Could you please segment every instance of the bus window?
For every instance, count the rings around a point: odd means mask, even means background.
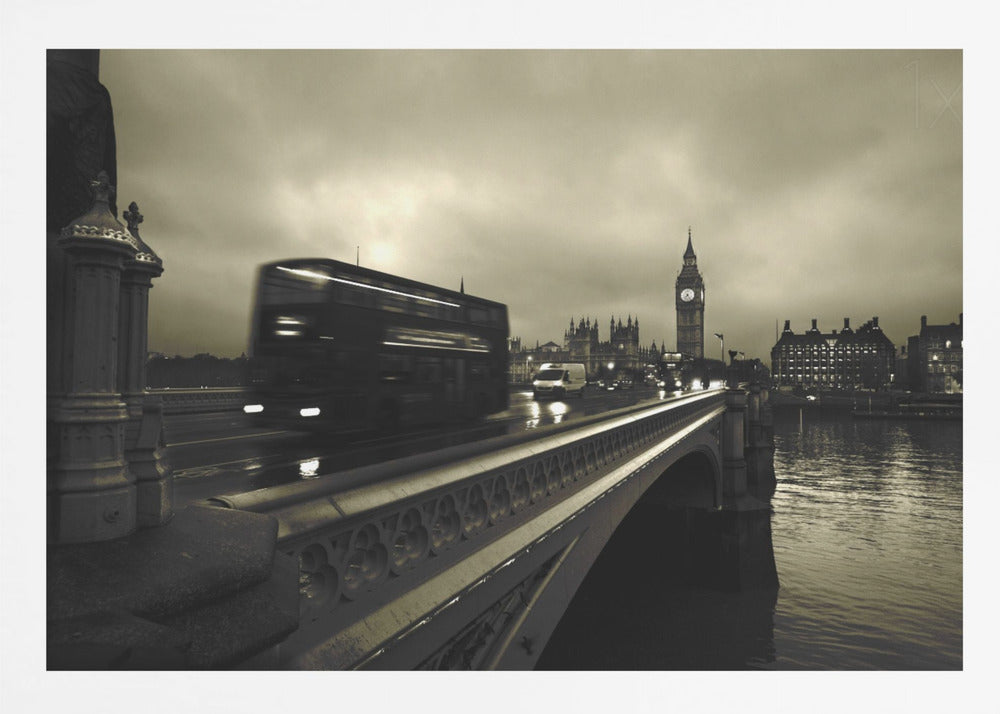
[[[412,380],[412,358],[406,355],[384,354],[380,354],[378,358],[379,366],[379,380],[384,383],[409,384]]]
[[[489,311],[485,308],[476,306],[469,306],[468,311],[469,320],[476,324],[485,325],[489,325],[490,321]]]
[[[406,314],[413,312],[410,298],[387,292],[377,292],[375,295],[375,303],[377,308],[385,311]]]
[[[326,285],[297,278],[293,276],[286,277],[282,275],[271,274],[265,277],[262,287],[262,301],[264,305],[281,305],[311,303],[322,303],[327,300]]]
[[[489,365],[485,363],[472,363],[470,370],[470,379],[474,382],[483,382],[488,378],[489,372]]]
[[[351,305],[363,307],[371,307],[372,294],[371,291],[359,286],[341,284],[336,287],[334,299],[335,301],[345,305]]]
[[[290,309],[283,307],[267,307],[262,311],[261,330],[259,338],[262,342],[276,343],[285,342],[300,342],[306,340],[314,340],[316,336],[314,308],[294,309],[297,306],[288,306],[294,308]]]
[[[445,396],[447,401],[452,402],[460,402],[464,401],[465,389],[465,360],[456,358],[445,358],[442,362],[442,378],[445,388]]]
[[[416,380],[417,384],[440,384],[442,380],[442,359],[433,357],[422,357],[417,359]]]

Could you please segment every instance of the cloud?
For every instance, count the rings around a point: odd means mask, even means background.
[[[142,231],[167,266],[151,299],[151,349],[173,341],[181,351],[243,352],[255,266],[282,257],[313,255],[337,258],[455,288],[464,276],[467,291],[509,304],[512,331],[529,343],[561,340],[570,319],[639,316],[642,342],[675,343],[673,287],[690,226],[707,289],[706,332],[719,331],[747,354],[768,357],[776,318],[841,326],[844,315],[857,324],[875,315],[898,344],[919,325],[920,314],[961,312],[962,201],[961,52],[940,51],[477,51],[107,51],[102,57],[102,76],[115,105],[121,191],[148,216]],[[202,331],[189,314],[200,295],[204,309],[228,315],[227,329]]]

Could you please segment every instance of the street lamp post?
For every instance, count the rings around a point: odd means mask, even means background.
[[[725,365],[725,356],[724,339],[724,335],[720,333],[714,333],[714,336],[720,339],[720,359]]]

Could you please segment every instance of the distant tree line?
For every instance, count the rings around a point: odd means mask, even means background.
[[[245,355],[235,358],[220,358],[207,353],[202,353],[191,357],[170,357],[160,354],[151,355],[147,362],[146,369],[147,387],[151,389],[172,388],[209,388],[242,387],[248,383],[248,360]]]

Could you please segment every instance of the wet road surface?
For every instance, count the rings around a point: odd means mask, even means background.
[[[558,401],[533,401],[529,391],[512,391],[509,410],[491,416],[484,422],[471,427],[414,431],[390,437],[335,437],[255,426],[247,416],[236,411],[170,416],[166,418],[167,459],[174,471],[176,508],[217,495],[233,494],[306,479],[323,478],[347,469],[486,438],[537,429],[648,401],[656,401],[671,396],[654,389],[640,387],[620,392],[592,391],[584,397]]]

